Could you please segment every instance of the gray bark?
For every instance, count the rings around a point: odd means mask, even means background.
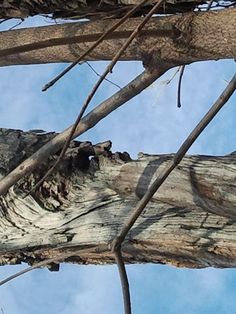
[[[236,15],[236,9],[230,9],[204,13],[189,13],[182,15],[152,18],[145,27],[124,52],[120,60],[139,60],[143,61],[145,65],[150,65],[157,66],[161,64],[179,65],[198,61],[236,58],[236,39],[235,35]],[[70,23],[62,25],[55,25],[51,26],[10,31],[0,33],[0,65],[3,66],[19,64],[34,64],[58,62],[69,62],[74,61],[91,46],[91,43],[97,40],[110,26],[115,20],[102,21],[83,23]],[[129,20],[116,31],[115,31],[101,44],[91,53],[86,57],[86,60],[111,60],[124,43],[127,38],[135,27],[140,24],[141,18],[134,18]]]
[[[46,180],[40,189],[31,196],[24,198],[25,194],[57,157],[53,155],[50,160],[41,166],[27,178],[23,179],[6,194],[0,198],[0,264],[16,264],[24,261],[33,264],[42,259],[56,256],[60,253],[76,252],[74,256],[66,261],[77,263],[105,264],[114,262],[110,249],[110,244],[129,216],[138,200],[142,197],[158,173],[172,156],[168,155],[157,155],[153,156],[141,154],[138,160],[131,160],[127,153],[119,153],[113,154],[101,145],[95,148],[103,155],[88,157],[95,154],[94,149],[73,141],[67,154],[59,167],[50,178]],[[166,263],[178,266],[198,268],[211,266],[216,267],[236,267],[236,186],[235,182],[236,164],[236,154],[231,154],[223,157],[201,156],[186,156],[155,195],[128,235],[123,247],[125,262],[130,263]],[[1,129],[0,136],[0,174],[4,176],[40,146],[54,136],[54,134],[39,134],[11,130]],[[78,251],[92,246],[96,250],[89,253]]]

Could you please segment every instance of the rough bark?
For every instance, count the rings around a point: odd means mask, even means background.
[[[205,13],[190,13],[179,15],[152,18],[148,24],[133,41],[123,54],[120,60],[142,60],[146,64],[153,62],[156,64],[164,63],[176,65],[185,64],[198,61],[236,58],[236,39],[235,35],[236,15],[236,9],[229,9]],[[84,52],[88,49],[92,42],[96,41],[101,34],[115,21],[113,20],[107,20],[105,21],[74,23],[9,31],[0,33],[0,41],[1,45],[0,54],[0,65],[4,66],[18,64],[33,64],[59,62],[70,62],[75,60]],[[110,60],[124,43],[125,39],[130,35],[132,31],[140,22],[140,18],[135,18],[129,20],[100,45],[91,53],[87,56],[86,60]]]
[[[90,0],[66,0],[68,1],[58,0],[45,1],[37,0],[0,0],[0,18],[24,18],[31,16],[42,14],[52,14],[54,18],[67,18],[90,17],[94,18],[109,17],[118,17],[124,14],[125,10],[130,9],[131,5],[137,4],[141,0],[124,0],[120,1],[110,0],[103,1],[97,0],[92,1]],[[165,6],[159,9],[157,13],[172,13],[183,12],[192,10],[196,6],[207,2],[203,0],[182,0],[175,1],[171,0],[167,0]],[[157,1],[151,0],[138,13],[139,15],[144,13]]]
[[[101,155],[90,158],[94,153],[91,147],[83,148],[79,142],[73,142],[61,165],[34,195],[24,198],[25,193],[51,164],[55,156],[27,178],[23,179],[4,196],[0,198],[0,264],[13,264],[24,262],[32,264],[42,259],[57,256],[62,253],[75,252],[75,256],[71,257],[67,261],[81,264],[86,263],[98,264],[115,262],[110,251],[110,244],[130,214],[137,201],[145,192],[159,171],[172,156],[168,155],[159,155],[153,156],[141,154],[138,160],[131,160],[128,154],[112,153],[105,149]],[[123,246],[126,263],[169,263],[177,266],[198,268],[211,266],[216,267],[236,267],[236,186],[235,182],[236,154],[221,157],[203,156],[187,156],[170,176],[149,204],[130,232]],[[39,134],[1,129],[0,136],[0,172],[2,177],[40,146],[51,138],[54,134]],[[79,254],[79,249],[94,248],[93,252]]]

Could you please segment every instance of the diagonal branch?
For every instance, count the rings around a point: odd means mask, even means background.
[[[0,281],[0,286],[1,286],[14,279],[20,276],[37,268],[44,267],[52,263],[62,262],[63,261],[68,258],[78,255],[80,255],[83,253],[88,253],[96,251],[96,248],[92,247],[87,247],[89,248],[79,249],[75,252],[76,251],[66,253],[62,253],[55,257],[49,258],[39,262],[35,263],[35,264],[20,271]]]
[[[88,96],[79,113],[69,135],[64,144],[59,156],[54,164],[46,173],[28,193],[27,195],[38,188],[43,182],[54,170],[64,156],[69,145],[73,137],[75,131],[83,115],[98,89],[110,71],[111,74],[114,67],[127,47],[128,47],[131,42],[137,35],[149,20],[155,11],[163,4],[165,0],[159,0],[155,5],[149,12],[142,22],[137,26],[126,41],[115,55],[103,73],[94,86],[91,92]]]
[[[133,15],[134,12],[147,2],[147,0],[143,0],[143,1],[139,3],[129,11],[128,12],[125,16],[118,20],[118,22],[113,25],[99,37],[97,41],[93,44],[81,55],[71,64],[52,80],[48,83],[42,88],[42,91],[45,91],[52,86],[75,66],[81,61],[91,52],[111,33],[115,30],[126,21],[129,17]]]
[[[124,225],[122,229],[112,244],[112,251],[114,252],[119,249],[127,234],[134,224],[152,197],[158,189],[163,183],[169,175],[174,169],[181,161],[188,150],[194,142],[206,127],[212,120],[228,100],[234,92],[236,88],[236,73],[229,83],[226,88],[216,101],[211,108],[202,119],[190,134],[181,146],[173,158],[161,172],[144,195],[137,205],[129,219]]]
[[[103,102],[89,113],[81,120],[74,133],[73,138],[75,138],[94,126],[113,111],[137,95],[145,89],[170,68],[171,67],[163,66],[154,71],[146,70],[129,83],[119,91]],[[6,193],[8,189],[16,183],[23,177],[33,172],[36,167],[44,161],[51,155],[57,152],[61,148],[71,132],[72,126],[56,136],[50,141],[42,147],[30,157],[24,161],[4,178],[0,182],[0,196]]]
[[[0,281],[0,286],[1,286],[18,277],[22,275],[35,269],[49,265],[51,263],[59,262],[60,261],[70,257],[75,256],[75,252],[67,254],[64,254],[66,253],[59,255],[56,259],[55,257],[53,258],[47,259],[35,264],[35,265],[28,267]]]

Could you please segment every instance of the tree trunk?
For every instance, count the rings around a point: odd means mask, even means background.
[[[235,34],[236,16],[236,9],[226,9],[212,12],[202,13],[187,13],[182,15],[178,15],[152,18],[146,26],[132,42],[122,55],[121,60],[140,60],[144,62],[144,65],[157,65],[163,63],[174,65],[186,64],[197,61],[236,58],[236,38]],[[21,64],[33,64],[59,62],[70,62],[74,61],[91,46],[92,42],[96,41],[103,32],[108,29],[115,20],[104,20],[106,21],[69,23],[62,25],[58,25],[9,31],[0,33],[0,65],[3,66]],[[127,38],[135,27],[140,23],[141,18],[134,18],[129,20],[115,32],[114,32],[101,44],[91,53],[86,58],[86,60],[111,60],[124,43]]]
[[[42,175],[54,160],[54,156],[27,178],[20,180],[5,196],[0,198],[0,264],[14,264],[22,262],[34,263],[45,258],[55,257],[62,253],[74,252],[74,256],[66,261],[82,264],[114,263],[114,259],[110,251],[110,245],[137,202],[143,195],[159,172],[172,156],[168,155],[140,155],[138,160],[131,160],[127,153],[112,154],[109,150],[109,142],[92,147],[89,143],[73,142],[64,159],[52,176],[45,181],[40,189],[31,196],[24,197],[26,193]],[[187,156],[173,172],[153,198],[128,235],[123,246],[125,263],[167,263],[178,266],[198,268],[211,266],[216,267],[236,267],[236,189],[235,177],[236,165],[236,155],[232,154],[223,157],[201,156]],[[43,134],[1,129],[0,134],[0,174],[3,176],[55,135],[53,133]],[[90,252],[79,251],[87,248],[93,248]]]

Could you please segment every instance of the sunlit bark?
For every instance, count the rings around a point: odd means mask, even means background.
[[[15,264],[23,261],[33,263],[44,258],[56,256],[60,252],[76,251],[89,247],[95,247],[101,253],[77,254],[69,260],[78,263],[88,263],[97,264],[114,262],[109,246],[136,204],[161,169],[172,155],[150,156],[141,153],[138,160],[131,160],[127,154],[115,154],[107,153],[107,156],[98,156],[91,159],[80,151],[77,144],[73,144],[57,171],[43,185],[33,196],[24,197],[26,192],[50,165],[52,160],[42,166],[29,177],[22,180],[1,199],[0,208],[0,260],[1,264],[10,263]],[[174,171],[156,194],[132,229],[124,244],[125,261],[129,263],[168,263],[179,266],[192,267],[236,267],[236,194],[235,173],[236,169],[235,154],[222,157],[196,156],[187,156]],[[46,141],[54,134],[42,135],[3,130],[0,137],[1,167],[1,174],[4,175]]]

